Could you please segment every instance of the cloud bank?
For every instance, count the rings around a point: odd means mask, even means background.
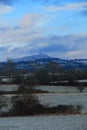
[[[85,28],[87,27],[85,25],[85,27],[80,24],[79,23],[81,15],[77,18],[72,15],[69,17],[71,15],[67,15],[70,11],[78,13],[78,12],[83,13],[82,15],[86,16],[87,12],[87,1],[85,0],[81,1],[81,0],[71,0],[65,0],[69,2],[64,3],[64,0],[63,0],[63,4],[59,4],[62,3],[58,0],[33,0],[29,0],[31,1],[43,4],[43,5],[42,10],[38,11],[36,12],[38,13],[33,12],[34,8],[23,13],[18,15],[18,16],[22,16],[18,19],[17,17],[17,24],[15,24],[14,20],[12,24],[11,19],[10,22],[4,21],[7,20],[3,18],[4,15],[9,14],[12,12],[13,8],[14,7],[10,4],[16,0],[13,0],[9,2],[9,0],[0,0],[0,60],[2,61],[4,56],[4,58],[9,57],[15,58],[24,56],[29,55],[35,54],[40,52],[48,54],[49,56],[63,58],[87,58],[87,50],[86,52],[87,44],[87,35],[86,31],[83,31],[83,34],[81,34],[82,30],[79,31],[75,33],[70,33],[77,30],[78,30],[77,25],[80,29],[81,26]],[[18,7],[17,13],[21,12],[20,8]],[[63,12],[65,14],[60,16],[59,12]],[[7,18],[13,18],[12,14]],[[72,25],[68,23],[68,21],[72,23],[75,22]],[[22,5],[23,9],[24,9],[27,8]],[[66,22],[65,24],[65,17],[66,18],[67,18]],[[44,13],[39,11],[42,11],[43,9]],[[65,31],[65,34],[61,33]],[[56,31],[58,33],[55,33],[55,29]],[[71,32],[68,31],[69,29]],[[44,5],[45,2],[46,5]]]
[[[7,5],[1,4],[0,5],[0,15],[6,14],[11,12],[13,9],[12,7]]]
[[[21,57],[23,56],[36,54],[40,52],[47,54],[53,57],[54,55],[54,58],[56,54],[56,57],[63,58],[86,58],[87,56],[87,50],[86,52],[87,44],[87,35],[79,35],[75,36],[77,35],[60,36],[43,36],[45,37],[38,35],[38,37],[33,37],[33,39],[27,39],[27,42],[26,39],[22,39],[24,43],[25,43],[27,44],[23,44],[20,42],[17,44],[8,44],[7,48],[5,45],[4,47],[2,46],[0,47],[2,51],[1,50],[1,55],[3,55],[6,59],[6,56],[17,58],[15,57]]]
[[[59,6],[49,6],[45,8],[49,11],[61,11],[74,10],[78,10],[87,9],[87,3],[86,2],[82,2],[80,3],[71,3]]]

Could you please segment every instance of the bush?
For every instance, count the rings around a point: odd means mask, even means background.
[[[77,89],[81,92],[83,92],[84,88],[84,86],[78,86]]]
[[[77,105],[59,105],[54,107],[44,106],[39,103],[37,97],[30,95],[26,95],[22,96],[18,96],[13,98],[13,104],[14,102],[13,107],[13,109],[10,113],[10,115],[15,116],[25,116],[29,115],[42,114],[77,114],[81,113],[82,107],[83,106]]]
[[[21,115],[19,116],[26,115],[31,115],[35,114],[38,109],[38,107],[40,107],[41,106],[38,101],[37,97],[33,96],[29,94],[28,95],[18,96],[13,98],[13,110],[11,111],[12,115]]]

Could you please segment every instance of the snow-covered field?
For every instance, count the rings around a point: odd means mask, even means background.
[[[6,85],[0,85],[0,91],[7,91],[5,92],[10,91],[16,91],[18,89],[19,85],[10,85],[4,84]]]
[[[87,130],[87,117],[86,115],[82,115],[64,116],[62,115],[56,116],[50,115],[52,116],[41,116],[17,117],[8,117],[4,118],[0,117],[0,130]],[[50,93],[42,94],[36,94],[37,97],[41,104],[46,105],[52,106],[63,105],[79,105],[83,106],[82,111],[84,113],[86,113],[87,111],[87,92],[86,94],[87,88],[84,89],[86,90],[82,93],[77,93],[79,92],[77,88],[75,87],[71,88],[73,87],[68,88],[70,87],[54,86],[37,86],[41,88],[37,88],[37,89],[41,89],[47,91],[51,92]],[[2,99],[5,100],[7,105],[5,109],[4,107],[4,111],[9,111],[11,107],[12,103],[12,101],[10,101],[11,97],[16,96],[16,94],[9,94],[1,96]],[[18,86],[1,86],[1,89],[3,89],[7,91],[13,91],[14,87],[16,90]],[[21,96],[23,96],[22,94]],[[63,92],[65,93],[62,93]]]
[[[18,117],[4,118],[0,118],[0,130],[87,130],[87,116],[81,116],[78,115],[74,116],[43,116],[27,117]]]
[[[40,89],[43,90],[48,91],[51,93],[46,93],[42,94],[44,93],[38,94],[34,94],[38,97],[38,101],[39,100],[41,104],[49,106],[65,105],[78,105],[82,106],[82,111],[80,112],[85,113],[87,113],[87,86],[85,89],[81,94],[78,89],[76,88],[78,87],[74,87],[60,86],[36,86],[36,89]],[[6,112],[10,110],[13,104],[13,101],[12,103],[11,98],[14,96],[18,96],[15,94],[8,94],[1,96],[0,99],[2,98],[3,100],[4,101],[6,102],[6,106],[4,106],[4,107],[0,109],[0,111],[4,111]],[[9,91],[17,90],[18,88],[18,86],[16,85],[0,85],[0,90]],[[22,96],[24,95],[19,95]]]
[[[37,89],[40,89],[44,91],[52,92],[56,93],[55,92],[57,93],[58,92],[62,93],[60,92],[65,92],[69,93],[70,92],[71,93],[76,92],[80,92],[78,88],[77,87],[67,86],[69,87],[65,86],[48,86],[44,85],[44,86],[41,85],[39,86],[34,87]],[[87,87],[85,87],[83,91],[83,92],[87,92]]]
[[[82,113],[86,113],[87,111],[87,93],[48,93],[44,94],[35,94],[36,97],[38,97],[39,102],[44,105],[50,106],[65,105],[78,105],[82,106]],[[7,108],[11,108],[9,107],[12,106],[13,102],[12,104],[12,101],[10,101],[11,97],[15,96],[17,95],[11,94],[12,95],[8,94],[10,95],[5,95],[2,97],[4,101],[6,101],[7,106],[6,104],[5,109]],[[21,94],[20,96],[22,96]]]
[[[87,94],[86,93],[82,94],[84,93],[76,93],[70,94],[72,93],[68,94],[70,93],[66,94],[60,94],[62,93],[59,94],[55,93],[57,94],[53,93],[55,94],[51,93],[53,94],[49,93],[47,94],[38,94],[38,98],[41,104],[50,106],[65,105],[79,105],[83,106],[82,111],[83,112],[87,112]]]
[[[79,89],[77,87],[67,86],[69,87],[65,86],[55,86],[43,85],[45,86],[39,85],[41,86],[35,86],[35,89],[40,89],[44,91],[52,92],[57,93],[65,92],[70,93],[68,92],[72,93],[75,92],[79,92]],[[18,90],[19,86],[20,85],[8,85],[4,84],[6,85],[2,84],[4,85],[0,85],[0,91],[14,91]],[[87,87],[85,87],[83,91],[83,92],[87,92]],[[79,82],[82,82],[82,80],[79,80]],[[85,81],[85,80],[84,79],[84,81]]]

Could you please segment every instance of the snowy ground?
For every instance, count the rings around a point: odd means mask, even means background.
[[[4,118],[0,118],[0,130],[87,130],[87,116],[82,116],[76,115],[78,116],[43,116],[27,117],[20,117]]]
[[[48,86],[44,85],[44,86],[41,85],[39,86],[34,87],[37,89],[41,89],[41,90],[55,93],[62,93],[60,92],[66,93],[64,92],[69,93],[70,92],[71,93],[76,92],[74,93],[80,92],[78,88],[78,87],[73,86],[75,87],[69,86],[52,86],[46,85]],[[87,87],[85,87],[83,91],[83,92],[87,92]]]
[[[61,93],[61,92],[65,93],[63,92],[69,93],[70,92],[71,93],[76,92],[80,92],[78,88],[78,87],[73,86],[75,87],[70,86],[66,87],[68,86],[52,86],[46,85],[42,86],[44,85],[38,85],[40,86],[35,86],[35,89],[39,89],[45,91],[56,93]],[[6,92],[11,91],[9,92],[14,91],[18,90],[19,86],[20,85],[10,85],[2,84],[4,85],[0,85],[0,91],[8,91]],[[83,92],[87,92],[87,87],[85,87],[83,91]],[[81,81],[82,81],[82,80],[81,79]]]
[[[81,112],[83,113],[87,113],[87,93],[47,93],[45,94],[35,94],[36,97],[38,97],[39,102],[44,105],[50,106],[65,105],[78,105],[82,106],[82,108]],[[7,110],[5,111],[9,111],[10,106],[12,106],[12,101],[10,101],[11,97],[16,96],[15,94],[10,95],[9,93],[8,95],[4,95],[3,100],[5,100],[7,105],[5,106],[4,111]],[[21,94],[20,96],[22,96]]]
[[[65,105],[81,105],[82,106],[82,110],[83,114],[85,112],[87,112],[87,93],[82,94],[84,93],[71,93],[65,94],[57,93],[59,94],[55,93],[57,94],[53,93],[52,94],[50,93],[47,94],[38,94],[38,98],[41,104],[50,106]]]
[[[81,112],[83,113],[87,113],[87,87],[84,89],[84,92],[80,93],[78,89],[77,88],[77,87],[57,86],[36,86],[37,89],[46,90],[44,91],[48,91],[51,93],[34,94],[38,97],[38,101],[39,100],[41,104],[49,106],[65,105],[78,105],[82,106],[82,108]],[[11,109],[13,102],[12,103],[11,98],[14,96],[18,96],[15,94],[8,94],[1,96],[0,99],[4,99],[2,100],[6,102],[6,106],[2,107],[0,110],[0,112],[7,112]],[[2,85],[1,84],[0,89],[7,91],[17,90],[18,86],[16,85]],[[19,95],[22,96],[24,95]]]
[[[19,85],[10,85],[4,84],[6,85],[2,84],[4,85],[0,85],[0,91],[6,91],[4,92],[14,91],[18,90]]]
[[[59,116],[42,116],[18,117],[11,117],[1,118],[0,116],[0,130],[87,130],[87,116],[83,115],[64,116],[61,115]],[[83,93],[78,93],[78,90],[75,86],[74,88],[53,86],[43,86],[42,88],[43,90],[47,90],[51,93],[41,94],[36,94],[41,104],[42,103],[44,105],[54,106],[59,105],[82,105],[83,107],[83,112],[87,112],[87,92],[86,94],[87,89],[87,87]],[[9,94],[7,95],[3,95],[3,100],[5,100],[7,104],[6,110],[3,111],[6,111],[10,109],[8,108],[12,105],[11,104],[10,100],[12,96],[17,96],[14,94]],[[16,87],[14,86],[2,86],[1,89],[3,89],[7,91],[11,91]],[[66,93],[61,93],[61,92],[65,92]]]

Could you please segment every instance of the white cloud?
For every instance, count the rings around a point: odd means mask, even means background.
[[[81,56],[83,52],[84,51],[78,50],[73,51],[75,50],[67,52],[66,57],[70,58],[70,59],[74,58],[78,58],[79,57],[80,59],[80,56],[83,57]]]
[[[87,52],[85,48],[83,48],[79,50],[75,50],[74,52],[74,50],[66,53],[65,56],[66,57],[70,59],[75,59],[75,58],[79,59],[84,58],[82,59],[87,59]]]
[[[17,42],[19,40],[19,42],[7,44],[8,45],[7,48],[5,43],[5,46],[2,45],[3,48],[6,48],[0,53],[0,55],[1,53],[0,58],[3,58],[1,57],[3,54],[3,57],[20,57],[33,54],[40,52],[43,52],[52,56],[62,58],[87,58],[87,49],[86,51],[87,45],[87,37],[86,33],[85,35],[78,34],[80,35],[76,35],[60,36],[62,37],[58,36],[52,36],[48,37],[50,36],[43,37],[45,36],[40,36],[40,35],[36,38],[32,36],[31,40],[27,38],[30,36],[23,38],[23,34],[18,40],[17,38]],[[21,38],[23,41],[25,43],[20,42],[20,39]],[[2,51],[2,48],[1,49]]]
[[[64,58],[66,57],[71,58],[83,58],[87,56],[87,50],[86,52],[87,44],[87,34],[72,35],[64,36],[48,36],[44,35],[44,30],[41,30],[41,24],[44,24],[44,22],[46,19],[46,17],[40,14],[32,14],[28,13],[30,14],[25,14],[19,22],[19,24],[15,27],[13,27],[9,24],[6,28],[6,22],[2,20],[2,26],[0,26],[0,27],[4,27],[0,29],[0,46],[2,51],[0,57],[1,59],[3,54],[3,57],[10,57],[8,56],[15,57],[21,57],[25,55],[34,54],[32,53],[40,52],[40,49],[43,53],[44,48],[48,47],[48,51],[47,53],[54,55],[52,56],[57,56],[61,58],[61,57]],[[6,49],[4,51],[2,48],[2,47]],[[52,29],[49,31],[52,31],[53,28],[49,28]],[[55,49],[54,46],[56,45],[57,45]],[[65,49],[62,49],[63,48]]]
[[[87,9],[87,2],[82,2],[80,3],[72,3],[64,5],[58,6],[50,6],[46,7],[46,10],[51,11],[63,11],[74,10],[78,10]]]
[[[41,36],[42,34],[40,27],[41,23],[42,24],[44,23],[40,21],[45,18],[43,18],[43,15],[39,14],[25,14],[22,19],[21,19],[19,23],[16,27],[12,27],[9,25],[6,27],[4,27],[4,25],[1,26],[5,28],[3,29],[2,27],[0,30],[0,35],[1,37],[0,44],[4,45],[2,44],[17,44],[17,43],[19,44],[28,43],[32,41],[32,40]]]
[[[13,9],[14,8],[8,5],[0,4],[0,15],[6,14],[11,12]]]
[[[32,13],[28,13],[24,15],[20,23],[21,26],[23,27],[30,26],[31,27],[35,25],[36,26],[40,26],[41,22],[42,23],[44,16],[45,15]]]

